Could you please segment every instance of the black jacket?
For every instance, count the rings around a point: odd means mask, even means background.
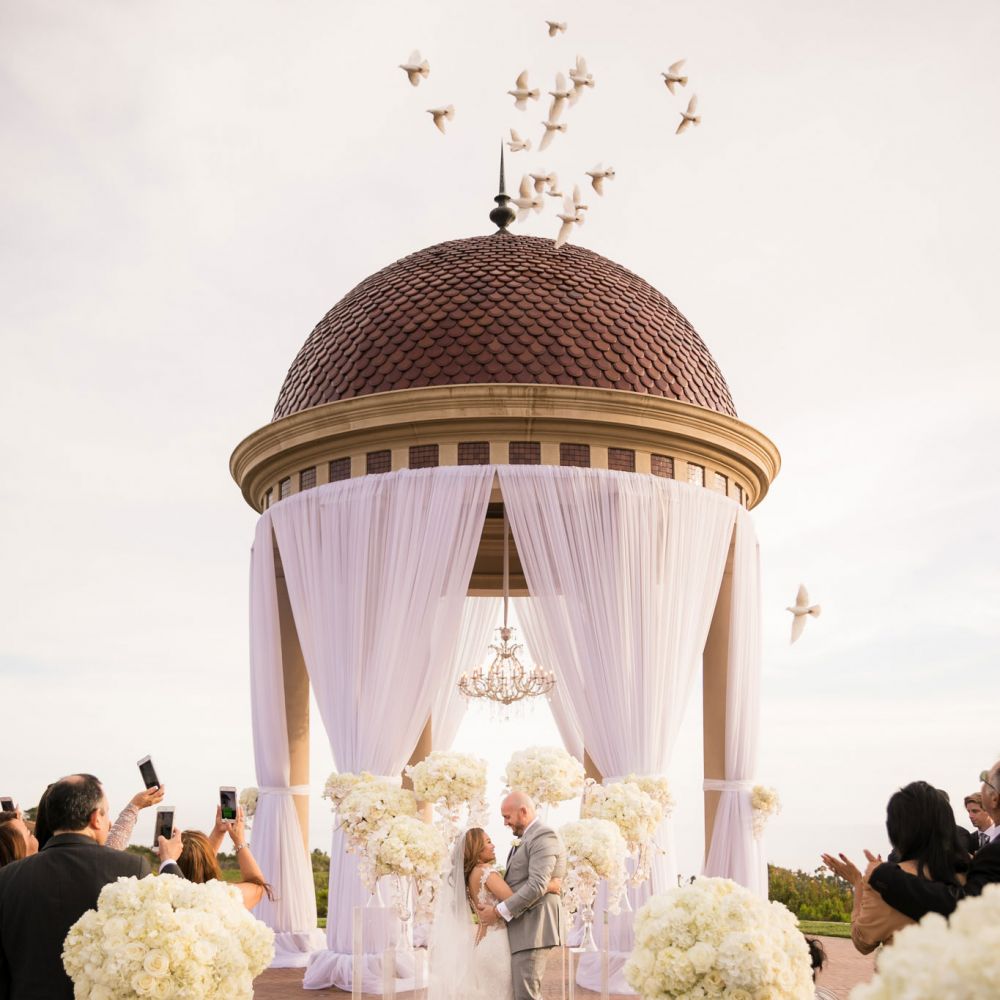
[[[929,911],[949,916],[963,897],[980,895],[985,885],[1000,881],[1000,837],[977,852],[970,862],[964,885],[953,885],[925,880],[905,872],[896,865],[887,863],[880,865],[872,872],[870,883],[890,906],[918,922]]]
[[[12,863],[0,869],[0,1000],[73,1000],[73,984],[64,971],[61,957],[64,940],[70,928],[83,913],[96,907],[98,896],[104,886],[122,876],[146,877],[151,872],[145,858],[101,846],[85,835],[61,834],[51,838],[37,855]]]

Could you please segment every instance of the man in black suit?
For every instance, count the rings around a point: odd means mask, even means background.
[[[964,804],[974,829],[969,834],[969,847],[970,853],[974,854],[982,847],[987,845],[999,831],[988,814],[983,807],[981,792],[965,796]]]
[[[121,876],[145,877],[151,873],[146,859],[104,847],[110,828],[107,799],[99,780],[91,775],[77,774],[62,779],[50,787],[46,799],[46,812],[53,834],[39,853],[0,869],[0,1000],[73,1000],[73,984],[64,971],[61,957],[64,939],[73,923],[87,910],[95,908],[101,888]]]
[[[885,863],[874,869],[870,877],[870,884],[890,906],[915,920],[919,920],[930,911],[947,916],[951,914],[960,900],[966,896],[975,896],[981,893],[985,885],[1000,881],[1000,836],[979,849],[971,861],[964,886],[956,887],[923,879],[905,872],[895,864]],[[1000,823],[1000,760],[989,770],[982,773],[982,805],[995,824]]]

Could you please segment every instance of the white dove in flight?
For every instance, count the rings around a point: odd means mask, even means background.
[[[554,37],[557,33],[561,32],[565,33],[568,27],[567,22],[559,22],[548,20],[544,21],[547,24],[549,37]]]
[[[681,112],[681,121],[676,130],[676,134],[682,134],[692,123],[699,126],[701,122],[701,117],[695,113],[698,105],[697,95],[692,95],[686,110]]]
[[[518,208],[517,221],[522,222],[528,215],[530,211],[541,212],[543,205],[543,197],[536,193],[529,175],[524,175],[520,183],[519,196],[511,199],[513,203]]]
[[[545,150],[550,144],[555,133],[560,132],[565,133],[568,127],[566,123],[562,123],[551,121],[545,121],[543,124],[546,131],[538,146],[539,151]]]
[[[438,128],[441,133],[445,134],[446,130],[444,124],[445,120],[451,121],[454,117],[455,111],[453,104],[445,107],[439,108],[428,109],[428,113],[432,115],[434,125]]]
[[[589,206],[581,202],[581,193],[579,185],[574,185],[572,196],[575,212],[579,217],[578,222],[581,226],[586,218],[581,214],[589,210]]]
[[[534,183],[534,190],[539,194],[543,193],[546,186],[555,183],[557,179],[555,173],[543,172],[541,173],[532,173],[528,175]]]
[[[671,94],[676,94],[675,86],[686,86],[688,82],[688,77],[680,73],[681,69],[686,61],[685,59],[681,59],[670,66],[666,72],[661,72],[666,86]]]
[[[511,96],[515,97],[515,107],[522,111],[527,109],[527,99],[538,100],[540,96],[540,89],[537,88],[531,89],[528,84],[528,70],[523,70],[516,79],[514,89],[507,92]]]
[[[574,225],[582,224],[582,218],[575,208],[572,196],[566,195],[564,199],[563,211],[556,215],[561,221],[561,225],[554,243],[555,250],[561,248],[567,240]]]
[[[420,50],[414,50],[405,64],[398,64],[406,73],[410,82],[414,87],[418,86],[421,80],[429,75],[430,70],[429,63],[421,58]]]
[[[569,77],[573,84],[573,90],[569,98],[570,106],[575,105],[582,93],[585,87],[589,87],[593,88],[595,84],[593,76],[587,71],[586,62],[582,56],[577,55],[575,67],[570,69],[569,73]]]
[[[510,130],[511,140],[506,143],[512,154],[521,151],[530,151],[531,147],[531,140],[522,138],[512,127]]]
[[[604,168],[603,164],[599,164],[591,170],[585,173],[591,178],[592,185],[594,189],[599,195],[603,196],[603,183],[605,179],[613,180],[615,177],[615,172],[613,168]]]
[[[821,605],[809,605],[809,597],[806,587],[800,584],[796,596],[794,606],[785,608],[794,615],[791,628],[791,643],[795,643],[802,633],[808,616],[819,617],[821,613]]]
[[[571,98],[574,92],[574,88],[567,86],[566,79],[563,73],[560,72],[556,74],[555,90],[547,92],[554,98],[550,106],[548,118],[549,122],[556,122],[559,118],[563,110],[567,100]]]
[[[560,198],[564,197],[563,193],[558,188],[558,179],[557,174],[554,172],[548,175],[547,188],[546,195]]]

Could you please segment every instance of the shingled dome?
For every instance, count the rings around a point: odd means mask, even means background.
[[[274,421],[321,404],[375,393],[429,386],[501,383],[557,384],[622,390],[678,400],[736,417],[728,386],[701,338],[674,305],[651,285],[624,268],[584,248],[568,245],[556,252],[550,240],[498,232],[491,235],[446,242],[418,251],[365,279],[328,312],[307,339],[288,372],[274,410]]]

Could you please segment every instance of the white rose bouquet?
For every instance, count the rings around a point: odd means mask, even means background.
[[[363,853],[368,841],[384,824],[397,817],[405,816],[416,817],[416,799],[412,791],[393,785],[390,781],[363,774],[363,780],[358,781],[340,802],[337,811],[341,826],[348,841],[348,849]]]
[[[674,800],[670,791],[669,783],[666,777],[654,775],[640,776],[629,774],[624,780],[628,783],[636,784],[644,792],[652,797],[659,805],[662,811],[661,819],[668,816],[673,812]]]
[[[339,808],[340,804],[346,796],[358,783],[368,780],[375,780],[373,776],[365,772],[358,774],[333,772],[327,778],[322,796],[331,802],[331,808],[336,812]]]
[[[773,815],[777,815],[781,809],[781,803],[777,791],[772,787],[760,785],[755,785],[751,791],[752,821],[754,838],[760,839],[769,818]]]
[[[436,805],[442,811],[449,838],[453,839],[457,832],[463,806],[468,808],[468,826],[483,826],[486,821],[487,806],[485,799],[487,783],[487,762],[470,755],[443,751],[432,751],[425,759],[405,769],[413,784],[413,790],[417,800]]]
[[[606,879],[608,883],[609,912],[617,914],[626,879],[625,862],[627,851],[626,844],[617,826],[608,820],[589,818],[568,823],[561,828],[560,835],[567,851],[567,873],[563,883],[563,900],[570,914],[581,910],[586,924],[592,919],[592,910],[600,879]]]
[[[254,817],[258,803],[259,791],[257,787],[248,787],[241,791],[239,797],[239,804],[243,809],[245,817],[248,822]]]
[[[629,853],[636,855],[636,865],[630,881],[637,885],[649,878],[650,868],[649,852],[656,830],[664,815],[664,810],[659,799],[644,790],[637,781],[628,780],[604,786],[598,785],[589,779],[581,807],[581,816],[607,820],[616,824],[627,844]],[[662,797],[663,789],[659,786],[657,790]]]
[[[780,903],[763,900],[726,878],[698,878],[693,884],[673,889],[651,898],[634,916],[635,947],[625,965],[625,979],[642,997],[669,1000],[681,997],[767,998],[771,1000],[802,1000],[814,996],[808,947],[793,914]]]
[[[996,995],[1000,971],[997,929],[1000,925],[1000,884],[985,885],[982,895],[964,898],[948,921],[939,914],[929,913],[916,925],[907,926],[894,935],[891,947],[883,948],[879,955],[876,974],[870,982],[856,986],[849,996],[854,1000],[978,1000]]]
[[[405,921],[411,916],[405,894],[401,888],[402,880],[415,879],[418,900],[417,909],[419,919],[430,919],[435,890],[448,859],[448,845],[443,835],[437,828],[412,816],[400,815],[385,822],[369,837],[360,865],[360,874],[363,882],[373,893],[378,879],[387,875],[398,876],[394,888],[394,905],[400,918]]]
[[[574,798],[582,792],[585,774],[582,763],[562,748],[534,746],[514,753],[506,767],[505,782],[509,788],[525,792],[538,804],[549,805]]]
[[[64,944],[63,964],[74,985],[74,996],[80,1000],[132,1000],[138,998],[198,997],[207,1000],[225,998],[252,999],[254,978],[270,965],[274,952],[274,933],[246,910],[238,890],[221,882],[195,883],[170,875],[142,879],[121,877],[101,890],[96,910],[87,911],[70,929]]]

